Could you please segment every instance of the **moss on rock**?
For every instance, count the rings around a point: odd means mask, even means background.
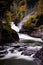
[[[19,40],[19,37],[16,31],[11,29],[10,25],[6,24],[8,23],[3,23],[2,36],[2,40],[1,38],[0,44],[3,45],[7,43],[11,43],[15,42]]]

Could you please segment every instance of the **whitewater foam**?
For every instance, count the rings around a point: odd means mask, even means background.
[[[19,51],[14,49],[14,52],[12,53],[9,51],[14,48],[12,47],[7,49],[8,53],[8,54],[5,55],[5,57],[0,58],[0,60],[5,59],[13,58],[16,59],[22,59],[30,61],[33,61],[34,60],[33,56],[35,55],[33,54],[29,56],[23,54],[23,55],[20,54],[24,51]],[[36,50],[37,47],[37,51],[38,50],[42,48],[42,46],[34,46],[36,47],[29,46],[31,47],[27,47],[27,49],[32,50]]]
[[[18,33],[20,39],[25,40],[30,40],[34,41],[43,42],[43,40],[41,38],[37,38],[29,36],[30,35]]]

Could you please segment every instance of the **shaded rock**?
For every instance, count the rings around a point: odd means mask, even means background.
[[[0,47],[0,58],[4,57],[7,53],[8,55],[8,52],[5,47],[1,46]]]
[[[38,26],[43,25],[43,14],[41,14],[39,15],[35,18],[39,20],[36,22],[36,27],[40,27]]]
[[[31,56],[31,55],[36,53],[36,51],[30,50],[26,50],[21,53],[21,54],[28,55],[26,56]]]
[[[13,48],[9,50],[11,53],[14,53],[14,48]]]
[[[41,65],[41,60],[37,58],[34,59],[35,65]]]
[[[41,65],[43,65],[43,48],[42,48],[38,51],[37,52],[34,56],[34,58],[37,58],[41,60]]]
[[[38,51],[37,52],[34,57],[38,58],[43,61],[43,48],[42,48]]]
[[[30,35],[34,37],[38,37],[42,39],[43,39],[43,28],[41,28],[37,30],[32,32]]]
[[[9,43],[14,42],[19,40],[19,38],[17,32],[13,30],[11,30],[11,32],[4,29],[3,28],[2,37],[2,43]]]
[[[25,51],[27,47],[21,47],[17,50],[20,51]],[[22,53],[23,55],[23,52]]]
[[[2,37],[0,44],[3,45],[5,44],[3,43],[11,43],[19,40],[19,37],[16,31],[11,29],[10,24],[9,26],[6,22],[5,25],[3,23],[2,33],[1,31]]]
[[[29,34],[27,35],[32,34],[30,33],[34,30],[33,27],[29,27],[27,26],[26,28],[24,25],[20,31],[20,33]]]

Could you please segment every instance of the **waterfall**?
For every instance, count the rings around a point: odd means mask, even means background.
[[[23,18],[18,25],[19,29],[19,31],[22,27],[23,23],[27,21],[29,19],[30,15],[34,13],[34,11],[32,12]]]
[[[11,28],[18,32],[19,32],[22,27],[23,23],[27,21],[28,20],[30,15],[34,13],[34,11],[32,12],[23,18],[18,25],[17,27],[14,23],[15,22],[10,22]]]
[[[13,23],[15,22],[10,22],[11,28],[17,32],[19,32],[20,29],[18,29],[20,28]]]
[[[5,57],[0,58],[0,60],[12,58],[13,57],[15,59],[22,59],[30,61],[33,61],[35,59],[33,57],[35,53],[30,55],[30,56],[22,54],[24,55],[21,55],[21,53],[25,50],[19,51],[16,49],[13,48],[15,47],[9,47],[7,50],[8,53],[4,56]],[[33,50],[36,51],[37,49],[37,51],[41,49],[43,47],[41,46],[36,46],[34,47],[31,46],[27,47],[28,52],[29,50]],[[10,50],[12,50],[13,49],[14,50],[12,54]]]
[[[43,40],[40,38],[38,38],[32,37],[26,34],[20,33],[19,32],[20,28],[14,24],[14,22],[9,23],[11,24],[11,28],[17,32],[19,36],[20,39],[25,40],[29,40],[34,41],[43,42]],[[21,27],[23,25],[21,24],[24,20],[20,23]],[[28,17],[29,16],[25,17],[28,18]],[[24,17],[24,19],[25,19],[25,18]]]
[[[32,16],[33,12],[34,14],[35,8],[31,9],[34,11],[32,11],[22,19],[18,25],[17,27],[14,23],[15,22],[11,22],[10,24],[12,29],[16,31],[18,34],[20,39],[29,40],[41,42],[43,42],[43,40],[40,38],[30,37],[32,36],[27,35],[22,33],[22,34],[18,32],[21,30],[23,23],[27,21],[29,18],[31,14]]]

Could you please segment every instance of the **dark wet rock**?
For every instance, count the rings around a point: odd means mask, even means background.
[[[8,51],[4,49],[0,48],[0,58],[4,57],[7,53],[8,55]]]
[[[35,65],[41,65],[41,60],[37,58],[34,59]]]
[[[31,55],[36,53],[36,51],[28,50],[26,50],[22,52],[21,55],[23,54],[28,56],[32,56]]]
[[[14,52],[14,48],[8,51],[10,51],[12,54]]]
[[[18,49],[18,51],[23,51],[25,49],[21,47],[21,48]]]
[[[13,47],[18,48],[21,47],[19,46],[21,45],[17,45]]]
[[[43,65],[43,48],[42,48],[38,51],[37,52],[34,56],[34,58],[37,58],[41,60],[41,65]]]
[[[19,38],[17,32],[16,32],[13,30],[11,30],[11,32],[4,29],[3,28],[2,37],[2,43],[9,43],[14,42],[19,40]]]
[[[38,51],[37,52],[34,57],[38,58],[43,61],[43,48],[42,48]]]
[[[17,50],[20,51],[25,51],[27,47],[21,47]]]
[[[43,39],[43,34],[41,37],[42,41]]]
[[[3,25],[3,26],[1,34],[2,34],[1,40],[0,44],[2,45],[6,43],[11,43],[19,40],[19,37],[16,31],[12,29],[11,29],[10,25],[9,25],[6,23],[1,25]]]

